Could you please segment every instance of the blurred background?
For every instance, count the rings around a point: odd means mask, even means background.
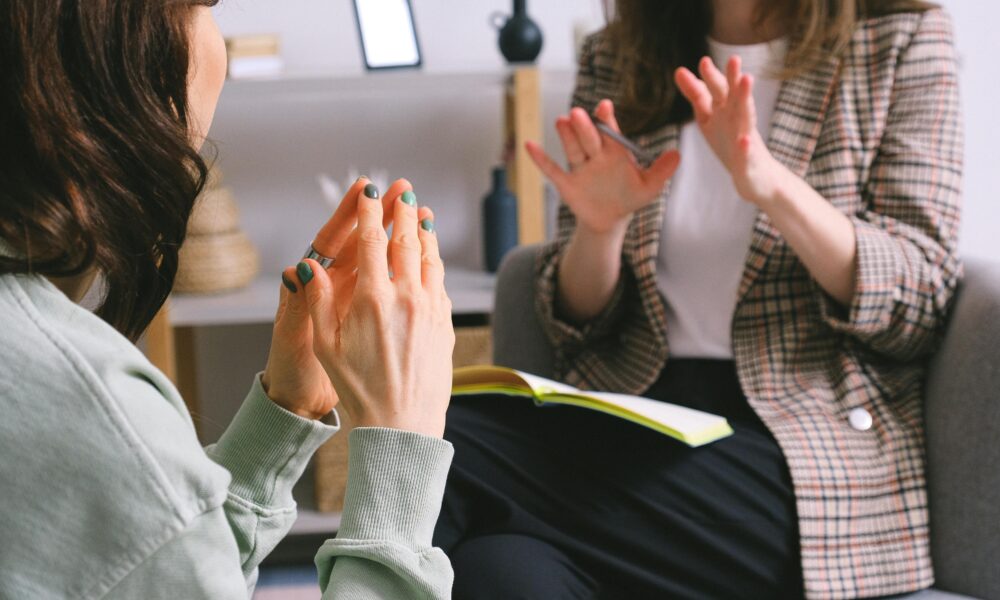
[[[366,72],[353,5],[347,0],[225,0],[213,10],[226,37],[268,34],[278,41],[282,70],[271,77],[228,81],[211,135],[226,185],[234,194],[242,228],[261,256],[256,294],[276,304],[280,269],[297,261],[312,235],[332,212],[316,179],[322,173],[338,184],[359,173],[412,180],[420,202],[434,207],[443,254],[450,270],[477,274],[484,268],[481,202],[491,185],[491,169],[504,160],[504,94],[510,68],[499,53],[492,14],[512,12],[510,0],[410,0],[422,56],[422,67],[410,71]],[[961,251],[964,256],[1000,260],[1000,209],[995,174],[1000,168],[996,146],[1000,133],[1000,68],[996,67],[1000,49],[994,26],[1000,22],[1000,3],[993,0],[942,0],[955,20],[967,141],[965,199]],[[244,310],[239,304],[203,310],[189,302],[188,315],[202,311],[197,324],[187,323],[187,343],[178,351],[187,352],[197,390],[200,433],[206,443],[216,439],[243,398],[254,374],[264,366],[271,327],[260,311],[260,298],[249,298],[257,317],[244,319],[211,316]],[[544,47],[536,62],[541,84],[542,140],[552,155],[562,158],[552,122],[568,106],[576,67],[575,47],[581,36],[604,25],[603,0],[528,0],[528,12],[544,33]],[[552,216],[558,200],[546,186],[545,212]],[[321,520],[306,530],[320,536],[331,524]],[[270,597],[264,585],[260,597],[292,598],[289,591]]]

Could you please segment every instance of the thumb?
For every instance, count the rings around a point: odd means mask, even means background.
[[[680,153],[674,150],[662,153],[642,174],[642,177],[646,190],[650,194],[657,195],[661,193],[668,180],[672,178],[676,171],[680,163]]]
[[[314,332],[320,337],[326,332],[333,332],[340,326],[336,317],[333,286],[329,273],[313,259],[306,259],[298,264],[294,271],[304,294],[306,307],[314,325]],[[289,310],[293,310],[293,304],[290,300]],[[300,303],[302,299],[297,299]]]
[[[292,332],[296,332],[308,325],[310,316],[304,290],[300,289],[297,275],[296,267],[288,267],[282,273],[282,284],[279,307],[275,321],[279,326]]]

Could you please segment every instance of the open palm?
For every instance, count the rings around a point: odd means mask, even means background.
[[[569,115],[558,118],[556,125],[569,165],[568,171],[559,166],[537,143],[528,142],[527,149],[534,162],[556,187],[563,200],[576,217],[579,225],[597,233],[603,233],[627,222],[633,213],[659,198],[667,181],[672,177],[679,163],[679,154],[675,152],[664,153],[647,168],[640,166],[633,155],[619,144],[602,135],[586,112],[579,108],[574,108]],[[597,107],[594,117],[619,132],[612,103],[605,99]]]
[[[735,187],[742,198],[758,204],[764,199],[772,196],[779,164],[773,158],[758,130],[756,108],[752,95],[754,83],[752,75],[742,73],[741,59],[734,56],[726,65],[726,75],[719,71],[709,57],[703,58],[699,65],[700,79],[686,68],[679,68],[675,74],[675,80],[683,95],[691,102],[699,128],[713,150],[732,176]]]

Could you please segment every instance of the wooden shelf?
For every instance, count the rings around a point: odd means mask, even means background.
[[[248,287],[234,292],[214,295],[194,295],[176,294],[172,296],[170,306],[170,322],[173,327],[195,327],[269,323],[273,322],[278,303],[280,283],[280,278],[260,277]],[[457,269],[448,269],[446,277],[446,287],[453,304],[453,313],[459,315],[488,314],[492,312],[495,283],[495,276],[485,272]]]
[[[402,92],[455,96],[458,89],[467,94],[490,90],[506,84],[515,70],[507,69],[494,71],[462,72],[391,71],[350,75],[339,75],[316,73],[291,73],[274,78],[227,80],[220,105],[243,99],[257,103],[263,99],[283,98],[296,99],[304,95],[326,94],[364,96],[383,96]],[[562,87],[571,86],[576,75],[573,70],[547,70],[540,72],[541,81],[557,83]]]
[[[336,534],[339,529],[342,515],[338,512],[326,513],[299,507],[296,520],[289,531],[289,535],[306,535],[323,534],[332,537]]]

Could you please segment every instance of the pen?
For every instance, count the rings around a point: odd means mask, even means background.
[[[632,153],[640,164],[646,165],[653,162],[648,153],[636,144],[601,121],[594,118],[595,125],[602,133],[621,145]]]

